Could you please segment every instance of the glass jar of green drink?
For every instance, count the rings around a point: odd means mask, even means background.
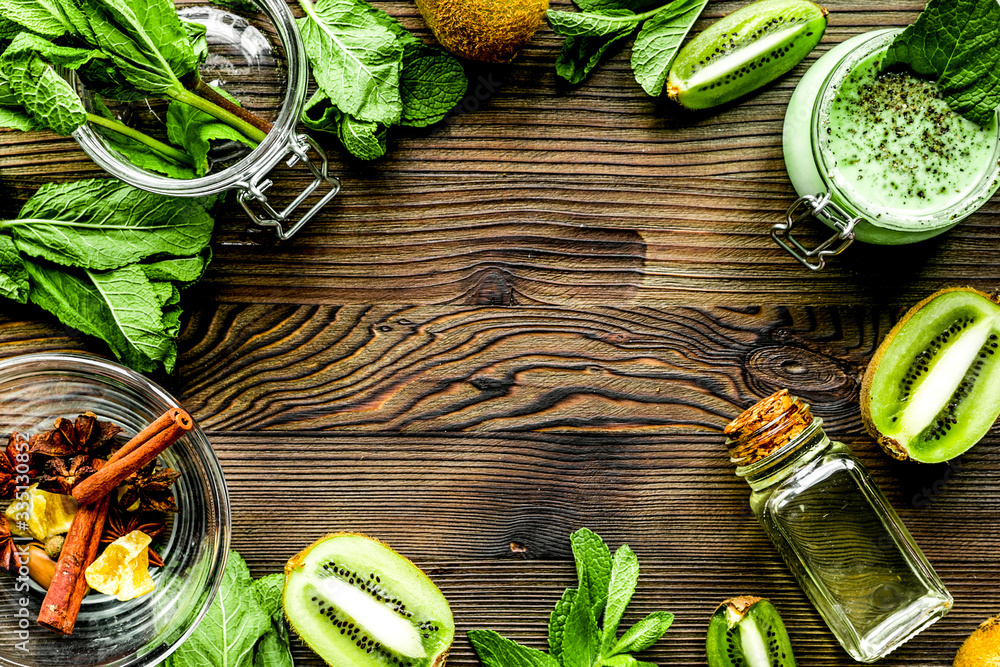
[[[885,52],[901,29],[885,29],[856,36],[831,49],[810,68],[794,92],[784,121],[783,148],[788,173],[800,199],[789,209],[786,221],[771,230],[775,240],[811,270],[821,269],[827,257],[841,253],[854,239],[872,244],[895,245],[918,242],[943,233],[983,206],[1000,186],[1000,134],[996,117],[983,127],[950,110],[934,83],[901,70],[880,71]],[[838,232],[818,247],[809,250],[791,235],[792,226],[811,214]]]

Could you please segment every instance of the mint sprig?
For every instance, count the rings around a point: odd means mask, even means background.
[[[986,125],[993,119],[1000,102],[1000,4],[995,0],[930,0],[916,22],[897,37],[890,46],[883,62],[883,69],[904,63],[918,74],[936,79],[941,93],[951,109],[979,125]]]
[[[578,587],[566,590],[551,613],[549,628],[549,653],[526,647],[509,640],[490,630],[471,630],[468,636],[484,667],[657,667],[653,664],[637,660],[630,654],[647,649],[662,637],[672,623],[674,616],[668,612],[653,612],[618,637],[619,624],[637,586],[639,570],[638,558],[626,544],[619,547],[613,555],[601,538],[586,528],[577,531],[570,536],[578,578]]]
[[[686,36],[706,5],[708,0],[674,0],[657,8],[638,13],[634,9],[645,4],[632,0],[575,0],[582,12],[548,11],[547,18],[553,30],[566,38],[556,65],[557,74],[575,85],[586,79],[611,47],[640,29],[633,47],[631,63],[637,81],[650,96],[657,96],[662,93],[670,67]]]

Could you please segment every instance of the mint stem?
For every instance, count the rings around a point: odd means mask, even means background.
[[[189,105],[198,109],[231,126],[256,144],[264,140],[266,136],[266,132],[233,113],[187,89],[183,88],[178,89],[172,88],[167,90],[166,94],[178,101]]]
[[[177,163],[193,167],[195,162],[187,153],[154,138],[140,131],[130,127],[120,122],[97,115],[88,112],[87,118],[89,122],[106,128],[119,133],[141,143],[155,152]]]
[[[222,95],[215,89],[203,81],[200,77],[196,77],[193,92],[242,119],[265,133],[269,133],[273,128],[272,124],[233,102]]]

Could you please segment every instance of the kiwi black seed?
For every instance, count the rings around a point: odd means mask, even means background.
[[[1000,414],[1000,354],[1000,306],[989,295],[970,289],[960,288],[940,291],[913,307],[886,336],[869,365],[861,389],[861,414],[868,430],[892,457],[936,464],[954,458],[981,440]]]
[[[409,561],[384,544],[362,535],[341,532],[324,538],[290,560],[286,568],[286,583],[283,598],[284,609],[290,624],[309,646],[329,664],[338,667],[442,667],[454,636],[454,623],[447,601],[428,577]]]
[[[825,32],[827,11],[808,0],[759,0],[724,17],[692,40],[682,49],[670,70],[668,82],[668,95],[683,106],[694,109],[708,108],[733,100],[762,86],[788,71],[804,58],[818,43]]]
[[[709,667],[795,667],[795,661],[787,631],[775,607],[767,600],[750,596],[741,596],[722,602],[710,620],[706,646]]]

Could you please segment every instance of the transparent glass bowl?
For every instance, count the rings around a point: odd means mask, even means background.
[[[62,637],[35,624],[45,591],[28,579],[27,584],[3,572],[0,578],[0,665],[60,667],[68,666],[156,666],[191,634],[209,607],[219,587],[229,548],[231,522],[229,500],[221,467],[204,432],[197,426],[161,456],[162,461],[182,474],[173,488],[179,509],[161,543],[165,567],[151,570],[157,587],[153,592],[127,602],[91,592],[84,600],[73,636]],[[128,369],[96,357],[54,353],[26,355],[0,361],[0,445],[13,430],[25,435],[51,428],[56,417],[73,417],[88,410],[123,427],[132,436],[178,402],[158,386]]]

